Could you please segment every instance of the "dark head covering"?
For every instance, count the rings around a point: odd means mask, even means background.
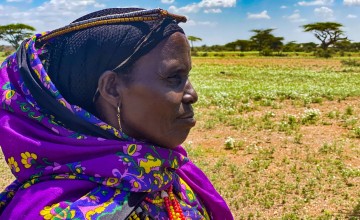
[[[119,73],[126,72],[127,68],[133,64],[136,60],[148,52],[164,39],[176,32],[184,33],[182,29],[178,26],[178,21],[168,15],[156,20],[114,23],[90,27],[57,36],[51,39],[46,42],[42,42],[47,50],[44,59],[48,74],[60,92],[69,103],[77,105],[91,112],[95,113],[94,105],[92,100],[98,85],[98,80],[101,74],[108,70],[114,70]],[[144,12],[144,9],[134,8],[111,8],[88,14],[71,23],[74,24],[88,21],[92,19],[115,15],[120,15],[135,12]],[[137,17],[149,16],[148,15],[141,15]]]

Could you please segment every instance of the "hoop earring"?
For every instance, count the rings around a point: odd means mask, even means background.
[[[122,132],[121,122],[120,117],[120,105],[118,105],[117,108],[117,116],[119,128],[120,131]]]

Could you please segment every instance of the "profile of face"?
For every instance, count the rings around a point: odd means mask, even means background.
[[[105,72],[99,79],[99,88],[100,96],[97,105],[97,111],[101,114],[103,120],[115,127],[119,127],[117,117],[117,107],[120,103],[121,114],[120,114],[122,130],[128,135],[140,140],[145,140],[151,143],[167,148],[174,148],[183,142],[196,122],[194,116],[192,105],[197,101],[198,97],[188,77],[191,69],[191,60],[189,44],[184,34],[176,32],[169,37],[165,39],[149,52],[134,63],[129,74],[130,80],[126,80],[110,71]]]

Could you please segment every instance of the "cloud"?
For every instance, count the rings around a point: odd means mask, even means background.
[[[106,5],[102,3],[95,3],[94,6],[96,8],[106,8]]]
[[[300,12],[299,10],[295,10],[293,14],[289,16],[285,16],[283,17],[291,21],[292,22],[305,22],[306,20],[306,19],[301,17]]]
[[[161,3],[167,4],[171,4],[175,2],[175,0],[161,0]]]
[[[80,0],[76,1],[66,0],[51,0],[48,2],[46,2],[42,5],[37,8],[40,10],[48,9],[51,10],[61,10],[65,9],[70,11],[74,11],[75,12],[79,10],[82,10],[89,6],[93,6],[97,7],[101,4],[99,3],[97,3],[96,0]]]
[[[357,18],[358,16],[357,15],[349,14],[348,13],[347,18],[354,19],[352,18]]]
[[[284,9],[289,8],[287,6],[283,5],[279,7],[282,9]]]
[[[11,2],[9,3],[14,2],[23,2],[30,3],[33,1],[31,0],[6,0],[6,2]]]
[[[360,5],[360,0],[345,0],[343,1],[344,5],[352,6],[353,5]]]
[[[335,1],[333,0],[316,0],[312,1],[304,1],[298,2],[298,5],[303,6],[317,6],[326,5],[330,5]]]
[[[213,9],[206,9],[205,8],[204,13],[220,13],[223,11],[221,9],[217,8]]]
[[[266,10],[262,11],[262,12],[257,14],[247,13],[247,18],[250,19],[268,19],[272,18],[268,15]]]
[[[197,4],[193,3],[195,4],[190,4],[183,7],[178,8],[175,6],[171,6],[169,7],[169,11],[171,11],[175,13],[182,14],[193,13],[197,13],[200,9],[200,8]]]
[[[202,0],[201,2],[197,3],[188,4],[188,5],[181,7],[171,6],[169,7],[169,11],[171,11],[175,13],[185,13],[183,14],[192,13],[196,13],[200,11],[200,10],[204,10],[205,13],[220,13],[222,12],[220,8],[224,8],[235,7],[236,5],[236,0]]]
[[[5,9],[1,10],[0,17],[1,23],[7,24],[16,22],[21,23],[25,23],[35,27],[36,28],[36,32],[40,32],[50,30],[61,27],[69,23],[74,20],[80,16],[107,6],[100,3],[95,0],[80,0],[76,1],[70,0],[51,0],[45,2],[37,7],[24,9],[9,6],[9,5],[2,7]]]
[[[327,7],[321,7],[319,8],[315,8],[314,11],[315,15],[321,19],[326,20],[332,20],[334,19],[334,15],[333,10]]]
[[[236,0],[202,0],[199,4],[200,7],[210,8],[213,7],[222,7],[226,8],[228,7],[232,7],[236,6]]]
[[[208,26],[213,27],[217,25],[217,23],[216,22],[204,21],[196,21],[189,19],[191,20],[189,20],[185,23],[180,23],[181,26]]]

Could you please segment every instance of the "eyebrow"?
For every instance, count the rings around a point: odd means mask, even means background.
[[[190,71],[192,67],[190,63],[190,67],[188,69],[188,65],[187,65],[182,62],[171,60],[168,65],[169,66],[168,69],[172,71],[179,72],[186,71]]]

